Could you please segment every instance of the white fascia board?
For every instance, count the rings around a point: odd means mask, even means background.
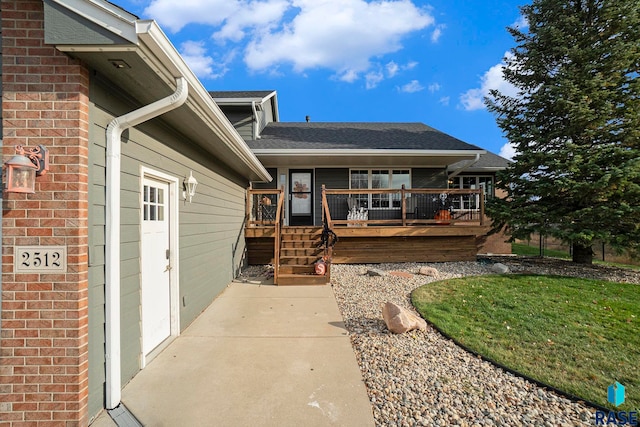
[[[389,157],[398,156],[444,157],[458,156],[467,157],[474,157],[478,154],[485,154],[486,150],[424,150],[402,149],[331,149],[327,150],[313,149],[253,149],[253,153],[260,156],[334,156],[338,157],[345,156]]]
[[[133,43],[137,41],[136,31],[133,25],[138,18],[131,14],[109,2],[101,0],[50,0],[56,3],[89,21],[90,21]]]

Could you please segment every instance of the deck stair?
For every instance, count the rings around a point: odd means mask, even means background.
[[[321,276],[315,274],[314,265],[324,254],[323,248],[319,247],[321,242],[322,228],[306,226],[303,227],[285,226],[282,230],[280,249],[279,264],[278,285],[323,285],[329,282],[329,274]]]

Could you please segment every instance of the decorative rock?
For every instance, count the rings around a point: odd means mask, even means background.
[[[501,263],[496,263],[491,266],[491,270],[496,273],[499,274],[505,274],[509,272],[509,268],[505,265]]]
[[[386,302],[382,310],[383,317],[388,329],[392,332],[398,334],[404,333],[411,330],[417,329],[422,331],[426,331],[426,321],[410,311],[391,302]]]
[[[406,278],[411,278],[414,276],[411,274],[406,272],[398,271],[393,271],[389,272],[389,275],[397,277]]]
[[[432,267],[421,267],[419,270],[419,274],[422,275],[436,277],[438,276],[438,270]]]
[[[367,275],[372,276],[384,276],[387,274],[383,271],[378,269],[371,269],[367,270]]]

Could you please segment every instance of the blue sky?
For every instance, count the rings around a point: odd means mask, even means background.
[[[524,5],[524,0],[436,0],[430,1],[387,0],[112,0],[115,4],[144,19],[155,19],[208,90],[276,90],[278,94],[280,121],[301,122],[308,114],[313,122],[421,122],[468,142],[508,157],[512,154],[492,115],[483,107],[482,98],[492,87],[511,94],[512,88],[502,80],[501,62],[515,42],[506,30],[506,26],[523,25],[518,6]]]

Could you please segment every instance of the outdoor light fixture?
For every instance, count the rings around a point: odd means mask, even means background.
[[[36,176],[45,175],[49,168],[49,154],[47,149],[42,145],[32,148],[28,148],[18,145],[16,149],[17,154],[5,163],[6,167],[6,192],[11,193],[35,193],[35,180]]]
[[[183,181],[183,196],[186,201],[188,195],[189,203],[192,203],[192,199],[195,194],[196,187],[198,183],[196,179],[192,174],[192,171],[190,171],[190,176]]]

